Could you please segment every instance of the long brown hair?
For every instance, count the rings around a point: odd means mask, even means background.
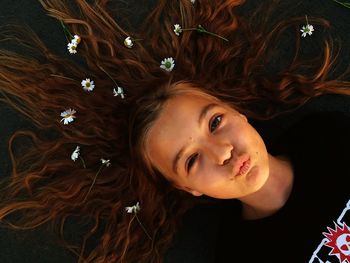
[[[74,57],[62,57],[47,48],[37,35],[28,28],[12,26],[20,35],[16,40],[40,52],[40,58],[25,56],[6,50],[0,50],[0,83],[1,101],[5,102],[32,120],[38,131],[17,131],[11,136],[8,147],[12,163],[12,175],[1,182],[0,222],[15,229],[31,229],[47,223],[63,237],[64,223],[71,216],[84,225],[89,220],[93,220],[92,227],[86,231],[81,249],[74,249],[67,245],[70,250],[79,256],[79,262],[160,262],[172,239],[184,213],[196,203],[190,195],[174,188],[159,174],[150,170],[138,151],[137,138],[142,137],[148,123],[155,118],[166,98],[155,94],[180,81],[186,81],[223,100],[228,101],[249,118],[265,120],[299,107],[313,97],[329,93],[350,95],[349,84],[340,76],[333,80],[328,78],[338,52],[325,30],[321,56],[311,59],[304,59],[300,55],[300,25],[305,24],[304,17],[291,18],[274,21],[274,25],[266,26],[269,14],[265,9],[264,16],[258,9],[249,19],[238,15],[239,6],[243,5],[244,0],[196,1],[194,5],[188,0],[172,1],[160,0],[138,31],[125,30],[118,23],[118,12],[107,8],[108,0],[97,0],[93,5],[83,0],[76,0],[69,4],[61,0],[39,0],[50,16],[63,21],[70,30],[81,37],[77,56],[84,61],[79,61]],[[271,61],[273,44],[287,30],[295,33],[295,54],[288,65],[271,74],[266,69]],[[19,156],[15,156],[12,149],[15,138],[26,136],[32,140],[33,146]],[[178,37],[173,31],[176,22],[184,28],[191,28],[201,25],[209,31],[227,38],[228,42],[210,35],[194,31],[185,31]],[[63,125],[58,114],[69,106],[77,111],[76,120],[68,125]],[[88,76],[96,82],[95,91],[84,94],[79,82]],[[85,251],[85,243],[102,227],[102,233],[97,246],[91,251]],[[87,168],[79,162],[74,162],[69,158],[76,145],[80,145]],[[173,57],[176,63],[173,72],[167,72],[160,68],[160,61],[167,57]],[[110,159],[112,165],[101,170],[89,195],[85,198],[100,165],[100,158]],[[125,89],[126,99],[113,96],[110,89],[115,85],[112,79]],[[125,207],[133,205],[139,201],[141,209],[137,217],[125,212]],[[309,17],[309,22],[325,29],[330,27],[326,20]],[[123,41],[128,36],[140,40],[131,49],[124,46]],[[143,111],[152,105],[158,105],[150,117]],[[17,212],[22,212],[17,219],[7,220]],[[44,137],[48,133],[55,133],[56,139]],[[143,124],[136,129],[135,122],[143,119]],[[261,23],[256,23],[259,14]],[[143,229],[136,219],[142,222]]]

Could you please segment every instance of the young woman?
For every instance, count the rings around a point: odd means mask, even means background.
[[[326,29],[330,26],[326,20],[310,17],[305,22],[305,17],[279,19],[263,6],[243,18],[238,12],[243,0],[159,1],[138,32],[124,29],[118,23],[118,12],[104,0],[90,4],[82,0],[76,0],[69,4],[56,0],[39,0],[43,7],[62,24],[68,40],[68,57],[59,56],[47,48],[36,35],[17,27],[22,34],[18,40],[27,47],[32,46],[41,52],[39,57],[27,57],[5,50],[0,52],[0,89],[3,100],[31,119],[40,130],[35,133],[31,131],[18,131],[10,138],[9,147],[13,168],[11,177],[4,179],[1,185],[0,220],[6,226],[24,229],[34,228],[47,223],[56,231],[63,235],[65,221],[73,217],[81,225],[91,223],[78,250],[65,243],[81,262],[162,262],[164,254],[168,248],[185,212],[201,200],[199,195],[212,198],[241,200],[242,207],[234,214],[245,221],[272,217],[285,207],[293,192],[296,174],[292,155],[285,150],[275,155],[270,153],[259,133],[250,124],[249,119],[264,121],[302,106],[310,99],[325,94],[350,95],[349,84],[342,75],[329,79],[329,72],[334,64],[337,50],[329,34],[324,32],[318,56],[301,56],[300,28],[307,23],[308,34],[312,34],[310,23]],[[295,54],[282,69],[270,71],[275,43],[284,33],[295,33]],[[35,145],[17,157],[12,151],[12,143],[18,136],[29,136]],[[233,240],[218,243],[218,254],[222,256],[222,262],[235,259],[235,250],[228,258],[219,250]],[[94,234],[99,235],[97,245],[90,250],[85,247]],[[55,133],[55,140],[44,136],[45,132]],[[269,17],[275,17],[273,24],[267,23]]]

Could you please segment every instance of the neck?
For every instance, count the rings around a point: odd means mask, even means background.
[[[257,219],[269,216],[273,214],[283,207],[290,195],[293,183],[293,170],[292,165],[290,161],[287,157],[283,156],[277,156],[275,157],[269,154],[269,176],[265,184],[256,192],[240,199],[243,205],[243,210],[242,215],[244,219],[250,220]]]

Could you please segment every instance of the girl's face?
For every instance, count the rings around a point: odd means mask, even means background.
[[[159,117],[149,131],[146,138],[146,153],[155,167],[167,178],[175,182],[176,187],[197,196],[204,194],[211,197],[223,199],[240,198],[253,193],[260,189],[267,180],[269,173],[268,153],[263,140],[254,128],[248,123],[247,118],[224,103],[204,94],[198,93],[185,93],[174,96],[165,103]],[[237,174],[244,161],[250,158],[250,166],[248,171],[242,175]]]

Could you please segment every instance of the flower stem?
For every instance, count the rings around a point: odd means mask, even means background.
[[[110,75],[107,71],[105,71],[99,64],[98,66],[102,71],[106,73],[109,78],[114,82],[117,87],[119,87],[119,86],[115,81]]]
[[[62,20],[60,20],[61,26],[62,26],[65,33],[66,38],[69,43],[70,41],[67,36],[67,33],[72,40],[73,38],[73,36],[68,29],[64,24]]]
[[[82,157],[79,155],[79,156],[83,163],[84,168],[86,169],[86,166],[84,161]]]
[[[307,24],[308,25],[309,24],[308,19],[306,14],[305,16]]]
[[[152,240],[152,239],[149,234],[148,234],[146,230],[140,221],[136,213],[135,212],[135,216],[140,225],[150,240]]]
[[[344,3],[336,0],[332,0],[335,2],[347,8],[350,8],[350,3]]]
[[[102,164],[99,169],[94,178],[93,182],[90,187],[87,194],[86,195],[83,201],[83,203],[84,203],[91,190],[93,186],[100,171],[104,165],[105,164]]]
[[[201,33],[206,33],[213,36],[217,37],[224,40],[228,42],[229,40],[221,36],[214,33],[208,31],[203,27],[200,25],[199,24],[197,28],[190,28],[180,29],[183,31],[192,31],[194,30]]]
[[[211,32],[206,31],[205,33],[207,33],[207,34],[215,36],[222,39],[223,40],[228,42],[229,40],[221,36]]]
[[[197,30],[197,28],[189,28],[185,29],[182,29],[182,31],[186,31]]]

